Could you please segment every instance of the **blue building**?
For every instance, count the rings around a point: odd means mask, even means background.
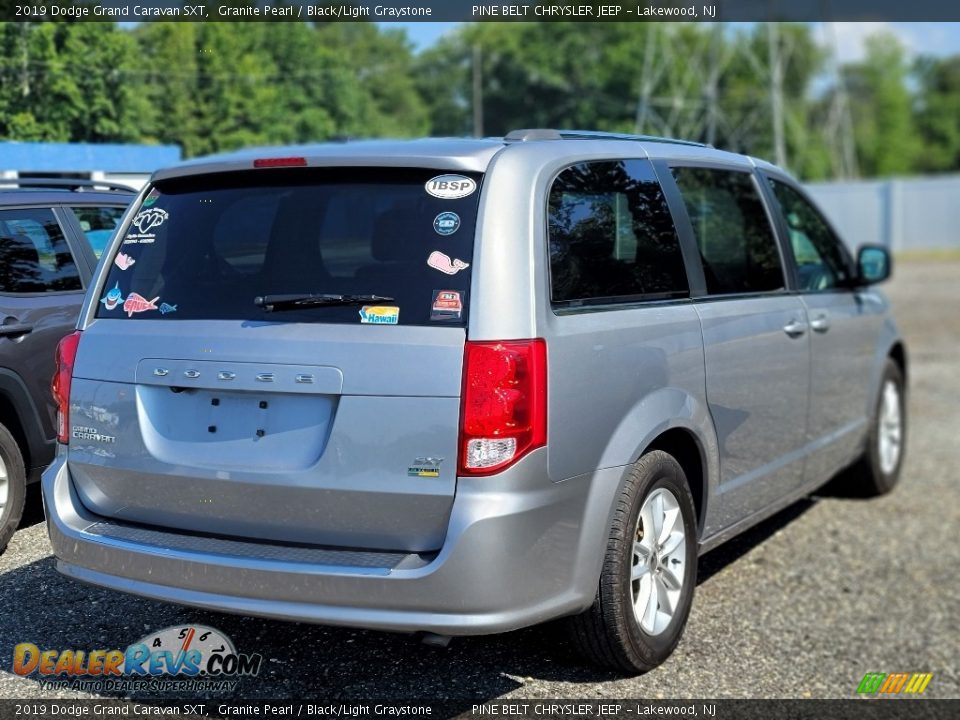
[[[178,162],[181,158],[181,149],[175,145],[150,145],[27,142],[0,141],[0,179],[11,179],[22,176],[62,177],[113,181],[123,183],[139,189],[156,169]]]

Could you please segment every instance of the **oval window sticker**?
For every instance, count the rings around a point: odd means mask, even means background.
[[[425,185],[425,190],[431,196],[443,199],[457,199],[469,196],[477,189],[477,183],[473,180],[464,176],[452,174],[433,177]]]

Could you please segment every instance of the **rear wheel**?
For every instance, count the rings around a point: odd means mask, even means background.
[[[688,617],[694,590],[697,566],[695,509],[687,480],[681,467],[673,457],[663,451],[653,451],[640,459],[633,468],[621,491],[608,541],[605,559],[598,589],[593,605],[586,612],[569,619],[572,638],[582,653],[592,662],[632,673],[646,672],[662,663],[677,646]]]
[[[899,366],[892,360],[888,359],[882,377],[876,405],[871,419],[866,448],[862,457],[855,463],[850,472],[851,489],[862,495],[872,496],[881,495],[891,491],[899,480],[904,455],[907,423],[903,376]]]
[[[26,492],[26,476],[22,456],[16,441],[6,428],[0,424],[0,553],[4,550],[19,524],[24,508]]]

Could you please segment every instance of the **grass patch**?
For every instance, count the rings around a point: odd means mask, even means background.
[[[960,261],[960,248],[941,248],[939,249],[930,249],[902,251],[895,253],[894,258],[896,262],[927,261]]]

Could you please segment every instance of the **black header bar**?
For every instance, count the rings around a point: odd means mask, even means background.
[[[0,19],[18,22],[51,21],[147,22],[152,21],[359,22],[492,22],[541,21],[615,22],[820,21],[854,22],[869,21],[960,21],[960,3],[941,0],[740,0],[649,0],[594,2],[586,0],[521,0],[510,3],[495,3],[478,0],[383,0],[347,2],[284,2],[280,0],[194,0],[190,3],[173,0],[86,0],[51,2],[24,0],[0,0]]]

